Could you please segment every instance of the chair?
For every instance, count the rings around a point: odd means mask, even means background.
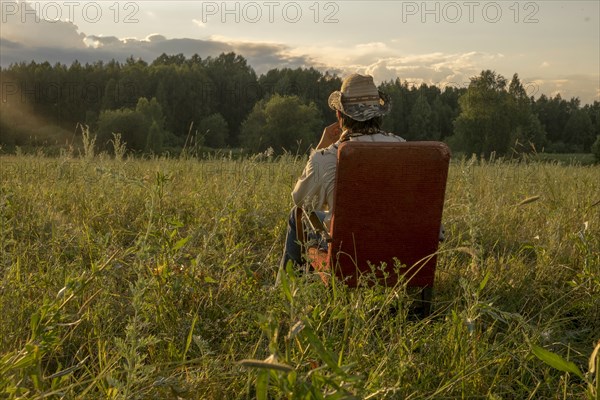
[[[332,274],[351,287],[361,286],[363,281],[368,285],[378,284],[390,287],[405,279],[407,286],[421,287],[425,316],[430,312],[444,199],[450,156],[449,148],[441,142],[366,142],[348,141],[339,145],[334,198],[335,204],[328,236],[329,245],[327,253],[313,246],[305,250],[311,265],[320,275],[324,282],[328,283]],[[304,238],[304,232],[299,232],[298,238]]]

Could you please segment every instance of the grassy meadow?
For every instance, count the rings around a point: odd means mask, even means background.
[[[306,160],[300,157],[234,159],[226,155],[203,159],[116,159],[87,153],[88,157],[1,156],[0,161],[0,398],[17,399],[219,399],[223,398],[498,399],[598,399],[600,322],[600,167],[553,163],[458,160],[451,163],[444,214],[447,240],[441,245],[436,278],[433,315],[420,320],[407,311],[414,298],[405,287],[352,290],[339,286],[328,289],[314,276],[285,274],[281,286],[274,287],[291,200],[290,191]],[[397,314],[388,312],[391,305],[400,305]]]

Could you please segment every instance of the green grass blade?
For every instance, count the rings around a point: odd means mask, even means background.
[[[544,349],[538,346],[533,346],[532,349],[533,353],[542,361],[554,368],[561,371],[573,373],[582,379],[586,379],[581,371],[573,362],[565,360],[557,354]]]
[[[257,377],[256,386],[256,396],[257,400],[267,400],[269,377],[269,370],[265,369],[260,371]]]
[[[198,319],[198,314],[196,314],[193,319],[191,325],[186,341],[185,347],[182,358],[182,361],[185,361],[188,352],[193,338],[194,329]]]
[[[310,344],[315,350],[319,356],[332,370],[341,375],[345,375],[344,371],[340,368],[336,361],[336,357],[332,354],[318,338],[310,328],[304,328],[302,333]]]

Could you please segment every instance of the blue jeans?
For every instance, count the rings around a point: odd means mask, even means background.
[[[280,265],[280,268],[285,268],[290,259],[298,270],[304,263],[300,245],[296,233],[296,225],[298,221],[296,221],[296,206],[291,211],[288,220],[285,245]],[[308,227],[305,226],[305,232],[307,232],[307,237],[309,242],[318,243],[319,248],[327,252],[327,242],[321,238],[319,234]],[[320,220],[323,221],[326,215],[326,213],[322,211],[315,211]]]

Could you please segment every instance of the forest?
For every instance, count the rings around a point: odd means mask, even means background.
[[[150,63],[130,56],[123,64],[115,60],[83,65],[76,61],[72,65],[29,62],[14,64],[0,70],[1,91],[0,142],[3,152],[13,152],[17,149],[44,149],[49,154],[54,149],[77,146],[84,126],[97,137],[96,145],[102,150],[111,151],[110,144],[117,132],[132,154],[179,154],[183,148],[210,149],[246,149],[254,153],[272,149],[276,154],[305,152],[318,140],[323,126],[334,121],[334,115],[327,105],[328,95],[341,86],[341,77],[329,72],[324,73],[314,68],[273,69],[259,76],[242,55],[225,53],[215,57],[206,57],[163,54]],[[593,145],[600,134],[600,102],[582,105],[578,98],[564,99],[559,95],[529,96],[517,73],[508,79],[490,69],[471,79],[468,87],[416,84],[399,78],[379,84],[381,89],[392,98],[392,111],[384,120],[384,128],[411,140],[441,140],[449,143],[453,150],[469,154],[487,155],[492,154],[505,155],[528,152],[567,153],[590,153],[600,145]]]

